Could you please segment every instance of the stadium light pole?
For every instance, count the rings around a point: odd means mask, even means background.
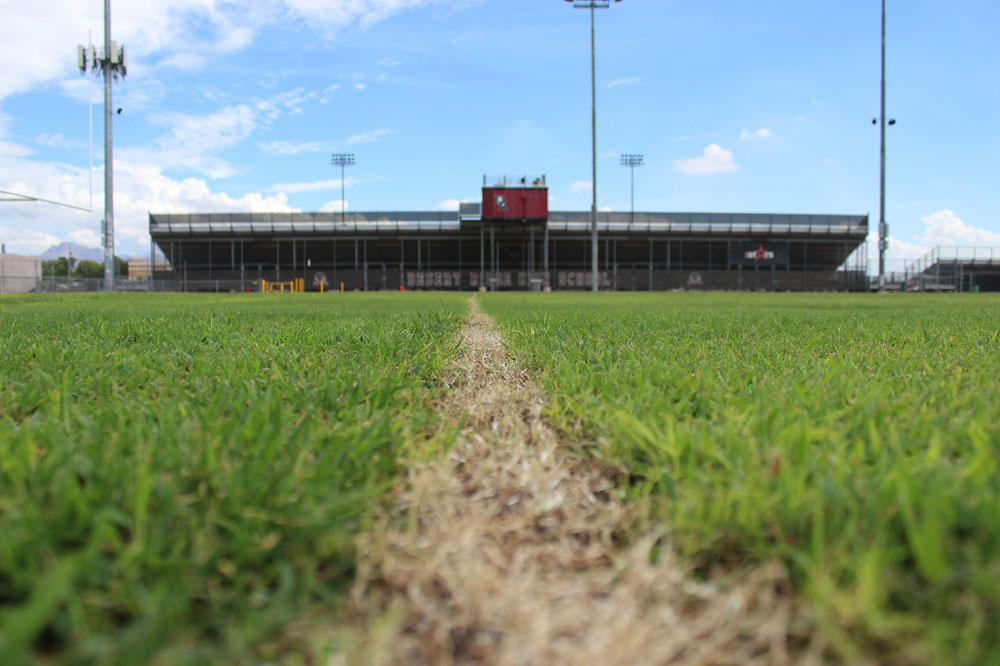
[[[630,217],[630,227],[634,221],[634,168],[637,166],[642,166],[644,157],[642,154],[623,154],[621,157],[621,165],[630,167],[630,190],[631,194]]]
[[[595,9],[609,9],[612,0],[566,0],[566,2],[572,2],[575,9],[590,9],[591,37],[591,57],[592,111],[592,197],[591,220],[592,260],[592,291],[598,291],[599,278],[598,267],[597,199],[596,136],[596,66],[595,43]],[[617,3],[622,0],[613,0]]]
[[[879,229],[879,264],[878,293],[884,293],[886,284],[885,273],[885,255],[888,245],[888,226],[885,220],[885,181],[886,159],[886,120],[885,116],[886,98],[886,76],[885,72],[886,54],[886,0],[882,0],[881,7],[881,72],[880,117],[880,206]],[[896,119],[889,119],[888,125],[896,125]]]
[[[85,47],[78,45],[78,67],[82,73],[100,71],[104,78],[105,154],[105,211],[102,228],[105,262],[105,291],[114,291],[115,285],[113,187],[112,112],[112,79],[125,78],[127,71],[127,48],[111,40],[110,0],[104,0],[104,49],[99,53],[89,45]]]
[[[342,224],[345,224],[346,212],[345,187],[345,167],[350,166],[355,164],[355,158],[353,153],[336,153],[332,155],[331,164],[340,166],[342,171],[341,186],[342,184]]]

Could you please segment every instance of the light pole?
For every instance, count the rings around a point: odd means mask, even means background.
[[[885,293],[885,255],[888,245],[888,226],[885,220],[885,163],[886,144],[885,135],[886,127],[885,108],[886,104],[885,47],[886,21],[886,0],[882,0],[881,29],[881,75],[880,140],[880,203],[879,232],[879,266],[878,289],[879,293]],[[896,119],[889,119],[888,125],[895,125]]]
[[[345,188],[345,167],[350,166],[355,164],[355,158],[353,153],[336,153],[332,155],[331,165],[340,165],[342,172],[341,184],[342,186],[342,224],[345,224],[346,211]]]
[[[573,3],[573,7],[579,9],[590,9],[591,28],[592,112],[592,197],[591,220],[592,260],[592,291],[598,291],[599,278],[598,269],[597,201],[596,136],[596,68],[595,45],[595,20],[594,9],[610,8],[611,0],[564,0]],[[616,2],[620,2],[622,0],[612,0]]]
[[[99,53],[91,47],[78,46],[78,66],[82,73],[100,71],[104,78],[105,152],[105,213],[102,226],[105,261],[105,291],[114,291],[115,285],[113,195],[112,122],[112,79],[120,77],[124,78],[127,72],[127,48],[111,40],[110,0],[104,0],[104,49]]]
[[[644,157],[642,154],[623,154],[621,157],[621,165],[630,167],[631,196],[630,219],[630,227],[634,220],[634,168],[637,166],[642,166]]]

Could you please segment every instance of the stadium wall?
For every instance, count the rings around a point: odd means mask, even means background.
[[[41,257],[10,254],[0,254],[0,294],[6,294],[29,293],[34,291],[41,278]]]

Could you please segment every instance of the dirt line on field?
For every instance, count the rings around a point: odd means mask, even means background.
[[[445,459],[410,470],[396,507],[360,545],[360,574],[352,596],[368,627],[363,662],[374,664],[512,665],[553,664],[777,664],[796,662],[787,653],[790,602],[782,591],[784,575],[774,568],[761,568],[730,579],[726,585],[694,582],[655,533],[620,545],[630,521],[628,509],[617,498],[612,477],[596,462],[576,457],[541,417],[545,398],[516,360],[505,350],[501,334],[473,297],[451,388],[440,406],[452,418],[468,417],[459,441]],[[658,563],[650,563],[652,551],[659,551]]]

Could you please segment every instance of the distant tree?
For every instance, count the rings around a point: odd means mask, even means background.
[[[104,264],[88,260],[79,260],[72,258],[72,276],[79,278],[102,278],[104,274]],[[42,276],[66,277],[68,257],[58,257],[60,258],[42,261]],[[119,277],[128,277],[128,261],[120,257],[114,256],[115,275]]]
[[[70,260],[66,257],[59,257],[58,259],[43,261],[42,265],[43,275],[47,276],[60,277],[64,278],[68,276],[67,263]],[[76,266],[76,259],[73,257],[72,266]]]
[[[59,260],[56,259],[52,260],[42,260],[42,276],[56,276],[59,264]]]
[[[73,273],[74,277],[83,278],[101,278],[104,274],[103,264],[88,260],[81,260],[74,270]]]

